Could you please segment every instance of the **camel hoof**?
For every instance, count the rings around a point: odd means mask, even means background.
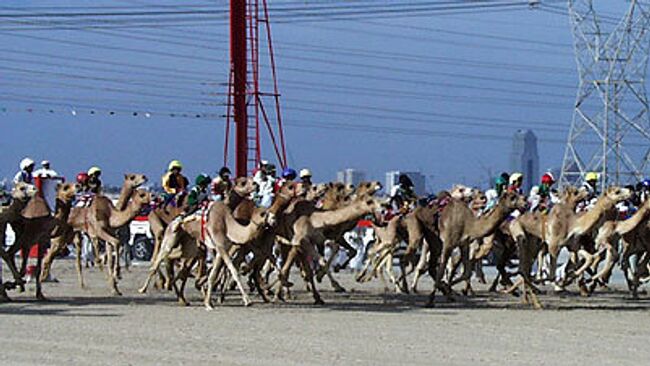
[[[314,305],[323,305],[326,303],[323,300],[319,298],[320,299],[316,299],[314,302]]]
[[[47,298],[41,293],[37,293],[36,295],[36,299],[39,301],[47,301]]]
[[[214,308],[211,303],[206,303],[205,306],[205,310],[210,312],[214,310]]]
[[[179,299],[178,302],[180,306],[184,306],[185,307],[190,306],[190,303],[188,301]]]
[[[244,307],[249,307],[253,304],[252,303],[250,299],[246,299],[242,302],[244,303]]]
[[[334,287],[334,292],[337,293],[345,293],[346,291],[346,289],[339,285]]]
[[[142,294],[145,294],[147,292],[147,288],[145,287],[138,289],[138,292]]]
[[[122,294],[119,290],[115,289],[114,290],[113,289],[111,293],[112,295],[113,296],[122,296]]]
[[[338,264],[334,266],[333,269],[334,272],[337,273],[342,269],[340,265],[339,266]]]
[[[0,290],[0,303],[6,302],[10,302],[12,301],[11,299],[6,292],[4,288]]]

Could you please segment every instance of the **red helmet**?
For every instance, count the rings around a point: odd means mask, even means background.
[[[84,184],[88,181],[89,177],[87,173],[85,172],[79,172],[76,177],[76,181],[80,184]]]
[[[547,173],[543,175],[541,179],[541,183],[544,184],[549,185],[549,186],[554,184],[555,182],[553,175],[551,173]]]

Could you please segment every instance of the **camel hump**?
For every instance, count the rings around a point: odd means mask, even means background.
[[[38,194],[30,199],[25,208],[21,211],[21,216],[28,219],[40,218],[50,216],[51,211],[47,203],[43,197]]]

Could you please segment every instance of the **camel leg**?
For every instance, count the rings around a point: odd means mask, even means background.
[[[151,281],[155,276],[158,272],[161,265],[168,257],[172,250],[177,246],[178,240],[175,235],[171,234],[173,236],[166,241],[164,239],[155,257],[150,267],[148,275],[142,287],[138,290],[141,294],[146,292]],[[171,263],[168,264],[171,266]]]
[[[106,252],[107,268],[107,277],[108,281],[109,289],[111,289],[113,295],[120,296],[122,295],[118,288],[117,283],[117,279],[115,271],[115,266],[113,262],[115,260],[119,260],[119,258],[114,258],[113,254],[113,250],[119,247],[118,242],[119,240],[110,234],[102,228],[98,228],[97,238],[105,241]]]
[[[239,289],[245,306],[248,306],[252,303],[242,283],[241,279],[237,270],[233,264],[229,254],[227,250],[221,246],[217,246],[217,251],[219,254],[230,273],[233,279],[236,283]]]
[[[78,276],[78,280],[80,288],[86,288],[83,280],[82,269],[83,268],[82,263],[82,240],[80,235],[74,235],[73,242],[75,247],[76,255],[75,261],[76,269]]]
[[[427,263],[430,258],[429,247],[428,241],[425,240],[423,243],[420,257],[414,271],[414,277],[411,284],[410,289],[413,293],[417,293],[417,286],[420,278],[423,273],[427,267]]]
[[[436,273],[434,289],[430,295],[429,301],[429,305],[433,305],[435,298],[435,289],[440,289],[450,302],[454,299],[451,296],[451,290],[449,285],[443,282],[443,278],[447,264],[452,253],[454,248],[450,245],[443,245],[443,249],[441,255],[437,264],[438,266]],[[447,243],[451,241],[443,241]]]
[[[36,284],[36,298],[41,301],[47,300],[46,299],[42,292],[41,280],[41,276],[42,260],[45,253],[45,249],[43,244],[39,244],[44,241],[40,239],[37,245],[37,263],[35,269],[34,275],[34,279]]]
[[[523,236],[519,236],[517,239],[517,246],[519,254],[519,271],[521,278],[511,289],[515,289],[517,284],[521,283],[523,295],[522,301],[527,304],[529,299],[537,310],[543,308],[534,290],[531,277],[532,266],[535,255],[536,246],[530,241],[527,242]]]
[[[50,246],[49,250],[43,259],[43,265],[41,273],[41,281],[44,281],[49,275],[52,263],[54,260],[55,256],[59,254],[63,248],[65,248],[66,244],[64,240],[56,240],[58,241],[51,240]]]
[[[312,270],[310,265],[305,254],[303,253],[300,258],[305,274],[305,280],[310,284],[311,290],[314,300],[314,305],[323,305],[324,303],[316,287]]]
[[[603,268],[599,271],[597,273],[593,278],[592,276],[592,281],[600,280],[604,278],[610,273],[613,267],[617,260],[617,254],[616,250],[612,246],[608,244],[606,247],[605,258],[605,264]]]
[[[20,273],[17,268],[13,257],[8,253],[3,250],[3,248],[0,248],[0,256],[7,265],[12,273],[16,285],[24,289],[24,282],[23,277]]]

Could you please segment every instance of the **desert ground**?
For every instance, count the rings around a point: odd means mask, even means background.
[[[460,297],[451,304],[440,298],[436,308],[423,308],[431,282],[425,280],[420,287],[422,295],[401,295],[384,292],[380,281],[358,285],[350,272],[337,274],[347,293],[333,293],[325,280],[320,286],[326,305],[314,307],[300,280],[295,279],[294,299],[282,304],[264,304],[257,300],[252,307],[244,308],[236,293],[230,294],[224,303],[211,312],[204,310],[199,293],[188,283],[189,307],[178,307],[173,294],[152,289],[145,295],[138,294],[137,289],[145,277],[146,264],[137,265],[123,272],[122,297],[109,297],[103,273],[95,269],[86,270],[87,288],[79,290],[72,260],[61,260],[55,263],[54,274],[60,282],[43,285],[48,302],[38,302],[33,299],[33,288],[22,294],[11,291],[14,302],[0,304],[0,328],[2,336],[1,365],[131,365],[194,364],[205,363],[231,365],[410,365],[415,364],[472,365],[642,365],[650,360],[650,295],[642,294],[640,300],[631,300],[620,283],[615,286],[616,290],[584,299],[573,293],[559,295],[550,293],[540,297],[546,309],[537,311],[523,305],[515,297],[488,293],[484,285],[476,285],[477,295],[470,298]]]

